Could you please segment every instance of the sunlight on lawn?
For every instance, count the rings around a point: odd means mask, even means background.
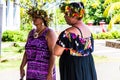
[[[21,49],[21,45],[20,47],[6,46],[7,47],[2,48],[2,52],[1,56],[0,60],[1,58],[0,66],[0,70],[13,69],[19,69],[19,65],[20,66],[24,51],[24,50],[21,52],[18,51]],[[105,56],[101,56],[95,55],[93,53],[93,59],[94,57],[95,64],[107,62],[116,61],[120,61],[120,59],[114,58],[109,58]],[[56,57],[56,61],[55,62],[57,68],[59,65],[59,57]]]

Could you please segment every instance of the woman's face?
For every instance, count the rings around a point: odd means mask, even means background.
[[[67,23],[67,24],[72,25],[76,24],[78,20],[77,21],[76,17],[70,17],[66,15],[64,17]]]
[[[33,17],[32,19],[33,23],[35,26],[42,25],[43,22],[41,18],[39,17]]]

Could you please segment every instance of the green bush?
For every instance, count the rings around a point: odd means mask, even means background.
[[[98,34],[93,33],[93,38],[96,39],[97,39],[97,36]]]
[[[18,41],[23,42],[25,42],[27,37],[27,32],[23,31],[15,31],[5,30],[7,31],[3,32],[2,37],[2,41],[6,42],[6,41],[10,42],[8,41],[16,42],[20,42]]]
[[[102,39],[113,39],[114,38],[110,33],[106,32],[107,33],[99,33],[97,37],[99,40],[99,38]]]
[[[95,34],[94,32],[93,35],[94,39],[120,39],[120,32],[118,31],[110,31],[112,32],[99,33]]]
[[[120,38],[120,32],[116,31],[115,31],[111,32],[111,33],[115,39],[116,39]]]

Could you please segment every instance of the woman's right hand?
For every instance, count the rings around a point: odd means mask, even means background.
[[[20,69],[20,76],[22,80],[25,75],[25,70],[24,69]]]

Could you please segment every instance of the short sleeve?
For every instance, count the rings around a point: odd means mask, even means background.
[[[62,47],[66,48],[70,48],[70,42],[68,34],[64,33],[66,32],[65,31],[61,32],[56,43],[57,44],[61,46]]]

